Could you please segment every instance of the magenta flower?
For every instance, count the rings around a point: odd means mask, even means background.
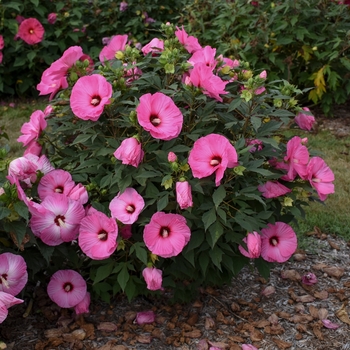
[[[256,139],[252,139],[250,140],[246,140],[247,147],[253,145],[253,147],[249,149],[249,152],[253,153],[257,151],[259,151],[263,149],[263,142],[260,140]]]
[[[322,158],[318,157],[312,157],[309,163],[306,168],[306,174],[305,178],[309,181],[312,187],[315,188],[321,201],[324,201],[327,197],[328,194],[334,193],[334,184],[332,183],[334,180],[334,174],[331,169],[330,169]]]
[[[111,256],[117,247],[118,226],[113,218],[108,218],[103,212],[97,212],[84,217],[81,221],[79,230],[78,243],[83,252],[92,259],[97,260],[101,260],[106,259]]]
[[[80,78],[73,87],[70,99],[70,105],[73,112],[78,118],[85,120],[97,121],[103,112],[105,105],[109,104],[113,91],[112,86],[106,79],[106,78],[98,74],[94,74],[90,76],[84,76]]]
[[[78,201],[75,201],[61,194],[56,193],[46,197],[38,207],[37,210],[29,208],[31,210],[32,216],[30,220],[30,226],[34,234],[42,240],[46,245],[55,246],[65,242],[69,242],[77,238],[79,229],[79,225],[81,221],[85,216],[85,211],[82,204]]]
[[[115,59],[115,54],[119,51],[124,51],[128,39],[128,35],[124,34],[126,35],[119,35],[113,36],[106,46],[101,50],[99,57],[99,59],[102,63],[109,60]]]
[[[2,292],[0,290],[0,324],[7,318],[8,314],[8,308],[9,308],[14,305],[18,304],[23,303],[23,300],[19,299],[8,293]]]
[[[138,325],[149,324],[155,322],[155,316],[154,312],[150,310],[151,311],[138,312],[136,316],[136,322]]]
[[[168,161],[171,162],[175,162],[177,161],[177,157],[175,153],[173,152],[169,152],[168,155]]]
[[[185,48],[189,53],[193,53],[197,51],[202,49],[201,45],[199,44],[198,39],[192,36],[189,36],[182,26],[182,29],[180,29],[177,27],[176,26],[177,30],[176,29],[175,34],[179,41]]]
[[[258,186],[258,190],[261,192],[263,197],[268,198],[273,198],[285,195],[286,194],[291,192],[291,189],[288,188],[277,181],[268,181],[264,184]]]
[[[183,123],[183,116],[180,110],[176,105],[171,98],[159,92],[152,94],[148,93],[140,97],[140,103],[136,109],[139,124],[155,138],[167,141],[175,138],[180,134]]]
[[[221,102],[224,100],[220,96],[220,94],[227,94],[228,92],[224,90],[228,82],[229,81],[224,81],[219,77],[213,74],[212,68],[207,66],[204,62],[199,62],[194,65],[193,69],[191,69],[189,77],[187,80],[187,83],[190,83],[196,87],[203,89],[203,93]]]
[[[4,40],[2,35],[0,35],[0,49],[1,51],[4,47]]]
[[[302,139],[298,136],[296,136],[287,142],[287,154],[284,158],[284,160],[288,165],[288,173],[280,178],[284,180],[289,181],[293,181],[298,174],[302,178],[304,178],[306,174],[305,175],[306,170],[306,166],[309,160],[309,153],[307,147],[302,144]]]
[[[302,277],[302,283],[306,285],[312,285],[317,283],[317,278],[315,274],[311,273],[308,273],[303,276]]]
[[[52,106],[51,105],[47,105],[44,110],[44,116],[46,117],[50,115],[54,110]]]
[[[54,24],[56,22],[57,18],[57,14],[55,13],[50,13],[47,18],[49,24]]]
[[[248,234],[243,240],[247,245],[248,251],[240,245],[238,247],[241,253],[245,256],[249,258],[257,258],[260,256],[261,252],[261,237],[258,233],[254,231],[254,232]]]
[[[259,349],[254,346],[250,344],[242,344],[242,350],[257,350]],[[252,6],[253,4],[253,3],[252,1]],[[258,6],[256,5],[254,5],[254,6]]]
[[[77,315],[90,313],[88,312],[90,311],[89,309],[91,298],[91,296],[89,292],[86,292],[85,296],[81,302],[74,306],[74,310]]]
[[[309,109],[310,108],[305,107],[301,108],[308,113],[309,114],[307,114],[300,112],[297,115],[294,119],[295,122],[300,128],[301,129],[309,131],[311,130],[316,121],[315,118],[311,113]]]
[[[190,184],[186,181],[178,181],[180,182],[176,182],[176,199],[181,209],[186,209],[193,206],[192,195],[191,188]]]
[[[120,9],[119,7],[120,12],[122,12],[126,11],[128,7],[128,3],[124,1],[123,0],[120,4]]]
[[[14,296],[20,293],[26,284],[28,280],[27,266],[22,256],[13,254],[8,252],[0,254],[0,291],[10,294]]]
[[[119,230],[119,233],[121,237],[125,240],[129,239],[132,235],[132,225],[126,225],[122,226]]]
[[[215,58],[216,53],[216,49],[209,46],[205,46],[205,47],[201,49],[196,51],[190,58],[188,61],[190,64],[194,66],[199,63],[202,63],[209,67],[213,70],[217,64],[217,60]]]
[[[143,278],[144,278],[147,285],[147,289],[154,291],[157,290],[162,290],[162,270],[158,269],[154,267],[146,267],[142,272]]]
[[[17,139],[18,142],[22,142],[23,146],[27,146],[31,141],[38,140],[39,137],[42,130],[43,130],[47,127],[47,123],[45,119],[45,114],[40,110],[36,110],[38,111],[33,112],[31,116],[30,117],[30,121],[22,125],[21,130],[22,135]]]
[[[135,167],[138,167],[140,163],[141,163],[144,156],[144,152],[141,145],[137,139],[133,137],[126,139],[122,141],[121,145],[118,148],[114,153],[114,155],[117,159],[122,161],[122,164],[131,165]]]
[[[63,308],[69,308],[74,307],[83,301],[87,292],[87,286],[85,281],[81,275],[77,272],[73,270],[59,270],[53,274],[47,287],[47,292],[51,300],[59,306]]]
[[[124,192],[122,193],[119,192],[116,197],[114,197],[110,203],[109,208],[111,212],[112,217],[120,221],[124,224],[132,224],[137,220],[140,213],[143,209],[145,205],[144,199],[142,197],[135,189],[131,188],[126,188]]]
[[[341,326],[339,324],[331,322],[330,320],[326,319],[322,319],[321,321],[324,326],[325,327],[329,329],[337,329]]]
[[[281,263],[287,261],[292,255],[295,251],[297,247],[297,238],[295,233],[291,227],[287,224],[282,222],[276,222],[274,225],[269,223],[267,227],[261,230],[261,255],[264,260],[271,262],[279,262]]]
[[[149,224],[145,225],[143,238],[147,247],[152,253],[165,258],[176,256],[182,251],[185,245],[189,242],[191,234],[190,228],[186,225],[186,219],[181,215],[161,212],[157,212],[152,216]]]
[[[192,149],[189,155],[188,162],[194,177],[199,178],[207,177],[215,173],[215,180],[216,186],[219,186],[224,174],[225,168],[232,168],[236,166],[238,157],[234,146],[232,146],[227,138],[218,134],[209,134],[209,135],[202,137],[195,141]]]
[[[40,22],[35,18],[29,18],[22,21],[19,26],[18,33],[19,37],[29,45],[33,45],[41,42],[43,39],[45,32],[44,28]]]
[[[164,41],[157,38],[153,38],[147,45],[145,45],[141,50],[145,56],[146,55],[151,52],[152,52],[152,55],[155,55],[163,51],[164,49]]]

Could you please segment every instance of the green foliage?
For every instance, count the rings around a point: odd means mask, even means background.
[[[128,34],[130,42],[145,44],[155,36],[155,30],[159,28],[160,24],[167,21],[173,21],[175,15],[182,6],[183,2],[179,1],[141,0],[143,1],[128,0],[128,8],[124,11],[120,11],[120,1],[102,0],[86,0],[50,1],[28,0],[5,0],[0,2],[0,33],[4,39],[3,60],[0,64],[0,92],[9,95],[30,95],[37,96],[36,85],[40,80],[41,74],[50,64],[61,56],[64,50],[73,45],[82,45],[84,52],[88,52],[93,59],[97,58],[102,46],[102,38],[120,34]],[[29,45],[16,37],[19,25],[17,15],[26,18],[36,18],[44,26],[45,32],[44,41],[34,45]],[[57,19],[53,25],[48,22],[49,13],[57,13]]]
[[[1,178],[4,193],[0,197],[0,250],[20,251],[27,260],[31,274],[44,279],[58,269],[71,268],[79,271],[89,283],[89,288],[105,302],[118,293],[125,293],[130,300],[137,295],[149,293],[141,273],[145,267],[154,266],[163,271],[163,288],[174,290],[174,298],[182,300],[192,296],[200,285],[221,285],[230,281],[250,260],[241,255],[238,247],[248,232],[259,231],[278,221],[289,223],[303,215],[302,207],[314,193],[308,181],[300,179],[286,183],[291,192],[283,196],[272,198],[264,198],[257,187],[269,180],[281,179],[285,172],[276,168],[269,162],[273,159],[281,161],[285,155],[288,139],[281,134],[281,128],[290,125],[294,116],[300,111],[295,98],[303,92],[282,79],[268,83],[255,71],[249,70],[249,62],[240,61],[237,68],[223,67],[224,63],[217,55],[216,77],[226,82],[225,93],[215,99],[202,92],[203,88],[185,84],[183,79],[189,72],[190,66],[187,62],[190,55],[174,36],[174,25],[163,25],[164,52],[145,55],[127,45],[122,60],[114,59],[92,73],[103,75],[113,88],[112,98],[96,121],[84,120],[75,116],[70,107],[70,98],[75,82],[69,80],[69,87],[59,92],[52,102],[53,112],[47,117],[48,127],[40,133],[39,143],[55,168],[67,170],[76,182],[84,185],[89,195],[88,205],[110,216],[109,205],[113,198],[128,187],[134,188],[145,200],[145,207],[132,227],[132,237],[125,239],[118,235],[118,249],[107,259],[94,261],[86,257],[76,242],[67,242],[54,247],[45,246],[30,230],[30,216],[18,198],[16,186]],[[167,258],[158,257],[148,250],[143,240],[143,231],[153,214],[160,211],[182,215],[191,231],[191,238],[180,254]],[[155,139],[137,122],[136,109],[143,95],[160,92],[170,97],[181,111],[184,120],[180,135],[169,140]],[[224,177],[216,187],[214,175],[199,178],[194,176],[187,160],[196,140],[211,133],[223,135],[238,153],[238,164],[225,169]],[[125,138],[137,137],[145,154],[141,163],[136,167],[124,164],[112,155]],[[192,186],[193,206],[182,210],[178,204],[175,183],[184,179]],[[42,174],[38,171],[36,180],[24,188],[27,197],[40,206],[37,190]],[[127,80],[125,75],[128,70],[137,67],[143,72],[133,80]],[[265,277],[268,273],[270,264],[258,259],[255,263]],[[261,150],[252,151],[248,142],[257,138],[264,144]],[[168,156],[169,151],[176,153],[177,160],[169,163]],[[174,72],[168,69],[169,60],[163,58],[171,56]],[[267,88],[265,93],[256,93],[258,87]],[[124,225],[118,222],[119,231]],[[242,89],[251,93],[243,95]]]
[[[305,0],[299,1],[289,0],[277,2],[263,1],[258,1],[258,6],[253,6],[249,1],[243,0],[232,1],[220,0],[218,1],[194,1],[189,3],[184,10],[181,17],[188,29],[198,37],[202,43],[216,47],[227,56],[247,61],[256,69],[266,69],[271,79],[284,79],[301,88],[310,88],[308,100],[316,104],[321,104],[324,112],[332,115],[332,105],[344,103],[350,97],[350,61],[349,56],[350,44],[350,7],[331,0]],[[308,104],[305,94],[302,103]]]

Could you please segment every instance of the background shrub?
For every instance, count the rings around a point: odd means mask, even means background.
[[[183,5],[184,1],[171,1],[149,0],[138,1],[130,0],[126,2],[106,0],[78,0],[56,1],[22,0],[5,0],[0,5],[0,35],[4,37],[3,59],[0,65],[0,92],[10,95],[37,94],[35,87],[40,80],[41,74],[52,62],[60,57],[65,49],[73,45],[79,45],[94,58],[96,58],[102,45],[102,38],[118,34],[129,34],[129,39],[135,43],[139,42],[143,44],[155,36],[161,23],[174,20],[175,15]],[[45,29],[44,41],[34,45],[29,45],[17,37],[20,18],[37,18]],[[48,14],[56,14],[57,18],[53,24],[49,21]]]
[[[221,39],[218,49],[226,55],[230,55],[238,59],[243,59],[251,63],[254,68],[262,68],[267,70],[271,79],[283,78],[301,88],[310,88],[308,99],[315,103],[321,103],[323,110],[326,114],[332,114],[331,105],[344,103],[350,95],[350,7],[331,0],[303,0],[299,1],[289,0],[275,2],[265,1],[251,2],[244,0],[229,1],[220,0],[218,1],[195,1],[188,3],[182,15],[183,23],[189,23],[188,29],[196,35],[203,44],[214,45]]]

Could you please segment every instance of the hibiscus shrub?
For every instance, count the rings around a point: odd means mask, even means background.
[[[0,92],[9,95],[36,94],[35,86],[43,71],[55,60],[59,58],[67,47],[78,44],[94,58],[98,55],[102,40],[107,41],[111,35],[128,33],[130,41],[143,44],[155,36],[154,30],[158,28],[161,23],[173,20],[176,14],[183,5],[183,1],[171,2],[156,0],[130,0],[126,1],[96,0],[41,1],[37,0],[9,0],[0,3]]]
[[[24,155],[10,162],[6,179],[2,180],[0,242],[2,250],[22,255],[27,263],[30,277],[47,283],[53,273],[48,290],[50,297],[60,306],[85,310],[91,293],[107,301],[118,293],[124,292],[130,299],[140,294],[154,293],[159,294],[172,290],[174,299],[187,300],[201,286],[228,283],[245,265],[253,264],[266,278],[272,263],[287,261],[297,249],[297,237],[289,223],[304,215],[303,206],[310,200],[325,200],[327,195],[334,192],[333,173],[319,156],[310,157],[306,138],[294,137],[288,141],[281,132],[282,128],[299,126],[310,131],[315,120],[309,111],[300,107],[296,98],[304,93],[284,80],[267,82],[267,71],[251,71],[248,62],[229,59],[217,53],[215,48],[201,46],[197,39],[170,24],[162,26],[163,32],[140,50],[128,44],[124,35],[117,35],[100,52],[100,61],[92,68],[81,47],[72,46],[43,73],[39,86],[43,94],[50,94],[51,101],[45,111],[35,111],[22,128],[19,140],[25,147]],[[80,273],[86,284],[70,270]],[[8,273],[0,268],[0,275]]]
[[[189,21],[188,29],[197,36],[204,43],[211,45],[219,45],[218,49],[225,55],[248,61],[256,69],[267,69],[272,79],[285,79],[301,88],[309,88],[308,94],[304,96],[304,103],[310,103],[320,104],[325,114],[332,114],[332,105],[344,103],[350,97],[350,61],[349,57],[350,7],[346,1],[330,0],[317,0],[299,1],[289,0],[272,2],[263,0],[255,1],[240,0],[232,1],[221,0],[216,2],[207,0],[199,2],[190,2],[185,8],[182,15],[185,22]]]

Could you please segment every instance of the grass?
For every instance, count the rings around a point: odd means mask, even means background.
[[[322,131],[316,134],[308,133],[298,130],[285,131],[286,136],[290,137],[296,134],[302,137],[308,136],[308,148],[312,155],[318,155],[322,157],[333,171],[335,175],[335,194],[329,195],[327,199],[324,203],[313,202],[306,208],[306,219],[299,221],[299,225],[294,227],[298,234],[301,245],[309,245],[305,233],[312,231],[316,225],[322,232],[330,234],[335,234],[342,237],[347,240],[350,240],[350,217],[349,213],[350,203],[350,162],[350,135],[343,138],[337,138],[328,131]],[[4,125],[7,133],[10,139],[9,143],[11,148],[9,156],[13,158],[23,155],[23,146],[15,141],[20,135],[20,129],[23,123],[29,121],[30,116],[33,111],[39,109],[43,110],[46,106],[43,100],[38,101],[22,102],[17,102],[15,108],[0,106],[0,111],[3,116],[0,121],[0,126]],[[0,138],[0,147],[8,141]]]

